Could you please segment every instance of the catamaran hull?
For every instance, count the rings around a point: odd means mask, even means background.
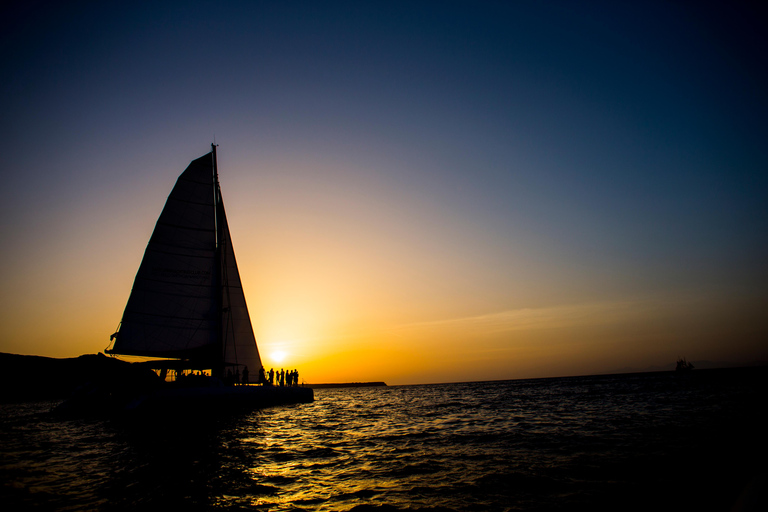
[[[193,413],[240,411],[267,407],[314,402],[314,394],[312,388],[298,387],[249,386],[220,386],[172,388],[168,387],[150,390],[138,394],[112,389],[107,386],[91,386],[81,389],[55,409],[57,413],[74,414],[122,416],[123,415],[175,413]]]
[[[296,387],[242,386],[234,387],[200,387],[169,389],[162,389],[140,397],[128,403],[125,407],[125,412],[160,411],[171,409],[181,409],[189,411],[212,409],[225,409],[256,408],[303,403],[309,403],[314,401],[314,394],[312,388]]]

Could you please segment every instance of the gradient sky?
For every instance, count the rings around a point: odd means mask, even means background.
[[[219,172],[235,247],[256,336],[266,366],[297,367],[308,382],[383,380],[390,384],[540,377],[597,373],[673,363],[678,357],[740,365],[768,360],[768,42],[764,13],[732,3],[670,2],[186,2],[29,2],[3,11],[0,89],[4,148],[0,214],[0,351],[65,358],[104,350],[118,324],[148,238],[174,182],[190,161],[208,152],[214,138],[219,145]]]

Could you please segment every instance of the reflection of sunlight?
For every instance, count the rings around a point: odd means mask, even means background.
[[[284,360],[287,355],[286,351],[278,350],[274,351],[270,354],[270,358],[274,361],[278,363],[280,363]]]

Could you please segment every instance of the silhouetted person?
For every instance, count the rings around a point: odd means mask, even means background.
[[[295,369],[294,372],[294,383],[297,387],[299,384],[299,373],[297,369]]]
[[[275,377],[275,372],[273,368],[271,368],[269,372],[269,381],[271,385],[274,385],[275,381],[274,379]]]
[[[285,373],[284,369],[281,368],[280,372],[279,373],[279,384],[281,387],[285,385]]]
[[[245,366],[242,375],[242,384],[247,386],[249,377],[249,372],[247,366]]]
[[[265,373],[265,370],[263,366],[259,369],[258,379],[258,383],[263,385],[267,384],[267,377]]]

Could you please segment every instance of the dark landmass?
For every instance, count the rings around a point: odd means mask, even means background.
[[[695,369],[711,369],[734,368],[738,368],[756,366],[768,366],[768,361],[734,362],[699,360],[691,361]],[[676,367],[676,362],[670,362],[665,365],[661,366],[633,367],[625,367],[616,369],[610,372],[615,374],[632,373],[643,373],[669,371],[675,371]]]
[[[386,382],[353,382],[349,383],[335,383],[313,384],[305,384],[305,386],[313,389],[332,388],[340,388],[363,387],[368,387],[387,386]]]
[[[105,386],[116,392],[129,388],[135,389],[156,386],[159,378],[152,370],[147,367],[109,357],[101,353],[84,355],[74,358],[56,358],[0,353],[0,403],[40,400],[54,400],[67,398],[76,390],[85,386]]]

